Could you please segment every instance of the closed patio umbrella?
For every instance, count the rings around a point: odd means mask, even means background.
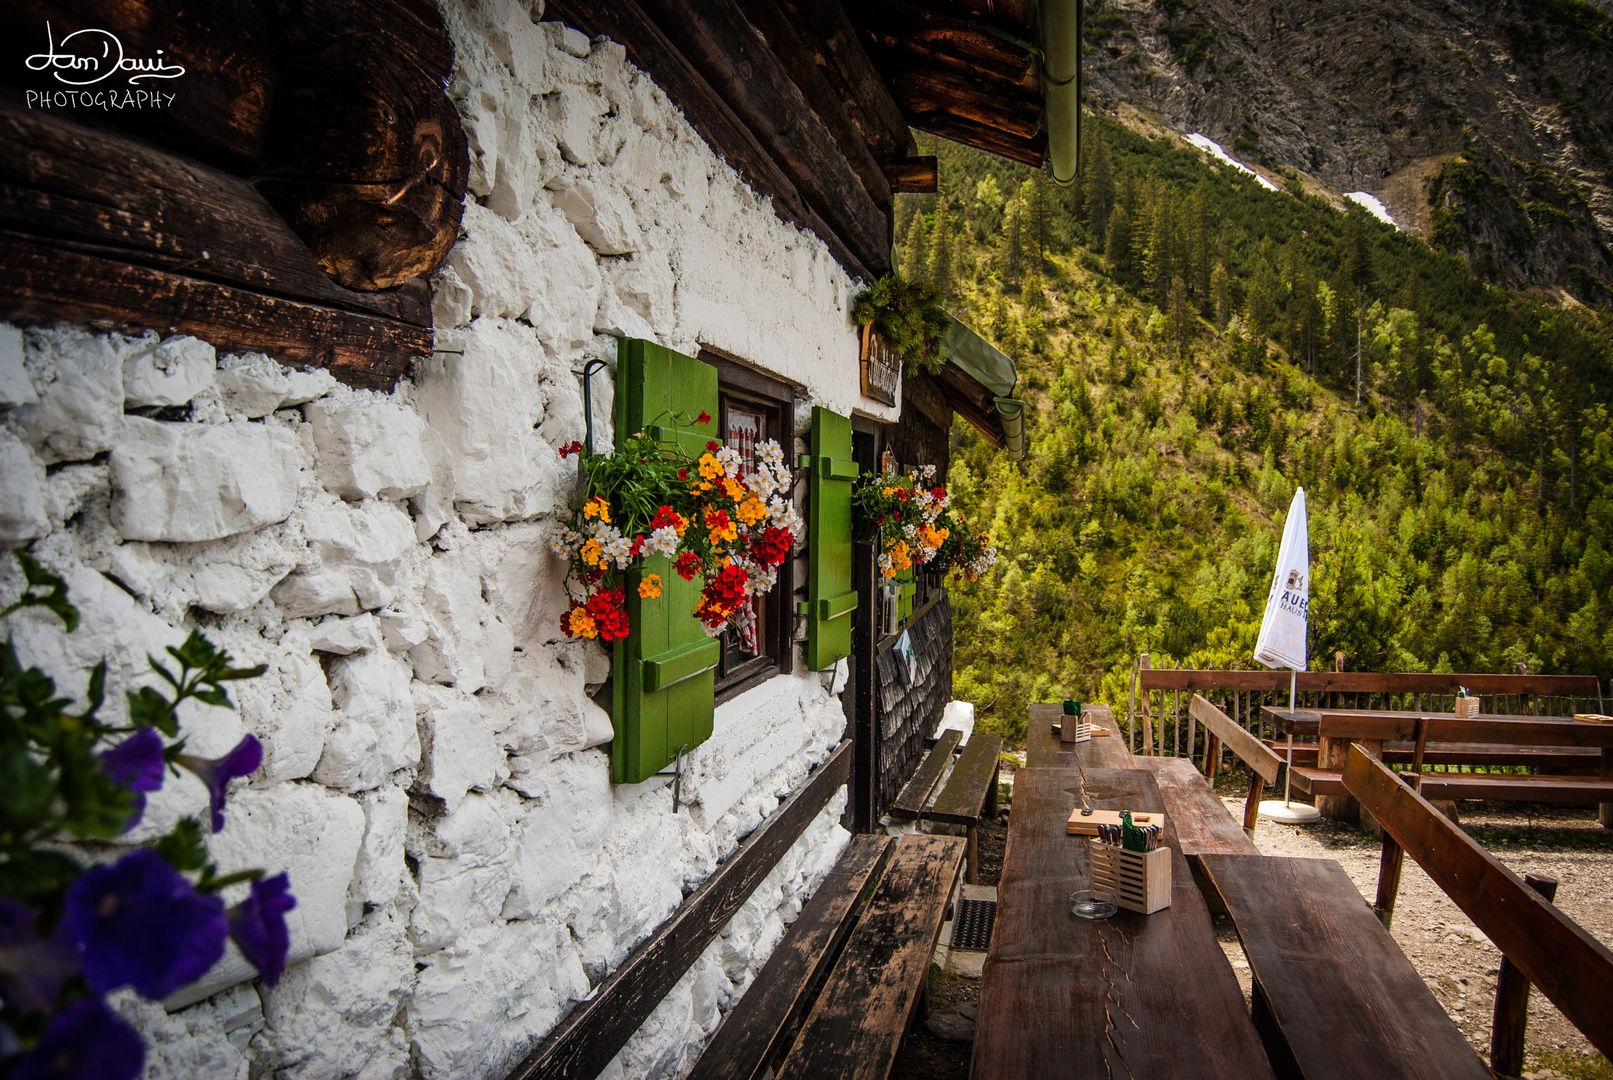
[[[1287,668],[1291,671],[1290,710],[1296,706],[1297,671],[1307,667],[1309,568],[1307,510],[1304,489],[1298,488],[1291,502],[1254,657],[1257,662],[1272,668]],[[1288,769],[1285,775],[1284,801],[1265,801],[1260,804],[1260,814],[1274,820],[1300,822],[1317,820],[1320,815],[1312,805],[1293,805],[1290,801],[1293,735],[1291,729],[1287,738]]]

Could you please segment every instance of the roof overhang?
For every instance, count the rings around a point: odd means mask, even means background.
[[[1017,368],[1013,360],[956,318],[949,316],[950,325],[940,347],[946,365],[933,377],[954,410],[1013,460],[1022,460],[1026,454],[1025,403],[1013,396],[1017,383]]]

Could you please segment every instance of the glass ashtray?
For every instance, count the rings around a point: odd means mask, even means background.
[[[1082,890],[1070,894],[1070,910],[1072,915],[1087,920],[1102,920],[1113,916],[1117,910],[1114,893],[1104,890]]]

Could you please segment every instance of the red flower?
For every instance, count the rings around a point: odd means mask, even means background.
[[[794,541],[793,533],[787,529],[775,527],[769,527],[752,543],[751,554],[757,561],[767,566],[779,566],[784,562]]]
[[[685,581],[691,581],[701,572],[701,560],[695,553],[687,551],[679,555],[675,563],[675,570]]]
[[[586,609],[593,618],[600,638],[611,643],[626,638],[629,632],[629,621],[621,606],[625,598],[625,589],[619,587],[597,592],[586,602]]]
[[[677,475],[680,480],[687,481],[688,479],[688,468],[680,468]]]
[[[664,527],[677,527],[682,518],[669,505],[661,505],[657,510],[650,523],[652,530]]]
[[[708,412],[702,410],[702,411],[697,418],[696,423],[702,425],[709,424],[711,421],[711,417]]]
[[[741,567],[729,562],[718,575],[705,586],[694,614],[712,628],[720,627],[743,601],[748,578],[746,573]]]
[[[559,447],[558,452],[563,459],[575,454],[581,453],[583,449],[582,442],[573,440]]]
[[[707,452],[715,453],[720,448],[720,444],[716,441],[707,441],[706,448]]]
[[[938,500],[944,499],[948,493],[944,486],[936,486],[929,491],[932,497]]]
[[[638,534],[634,539],[630,548],[630,556],[637,558],[641,553],[645,538],[642,534]]]

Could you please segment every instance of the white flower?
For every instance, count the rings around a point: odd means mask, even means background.
[[[739,452],[731,446],[722,446],[715,455],[717,461],[724,467],[727,476],[732,477],[738,476],[742,462]]]
[[[759,463],[782,470],[784,461],[784,454],[778,442],[770,439],[763,442],[756,448],[756,456]]]
[[[926,464],[922,466],[921,472],[924,478],[927,479],[933,478],[937,470],[935,464]]]
[[[775,496],[768,501],[769,523],[773,527],[786,529],[799,538],[802,522],[793,504],[779,496]]]
[[[643,549],[644,553],[664,555],[668,557],[674,556],[677,551],[679,539],[675,528],[671,526],[663,526],[653,530],[645,542]]]
[[[881,553],[878,558],[878,567],[883,572],[891,569],[893,564],[892,558],[889,554]]]
[[[602,541],[601,545],[603,557],[608,560],[615,559],[618,569],[625,569],[633,562],[632,543],[618,532],[615,537],[607,541]]]
[[[764,594],[773,588],[777,580],[777,568],[771,567],[754,566],[749,569],[747,587],[749,592],[754,595]]]
[[[913,540],[917,533],[917,526],[913,524],[909,524],[903,527],[903,533],[906,539]]]
[[[587,526],[589,535],[603,546],[620,537],[620,531],[614,526],[599,520],[594,520]]]
[[[562,528],[552,541],[552,548],[560,557],[569,558],[574,556],[583,539],[580,534],[569,528]]]

